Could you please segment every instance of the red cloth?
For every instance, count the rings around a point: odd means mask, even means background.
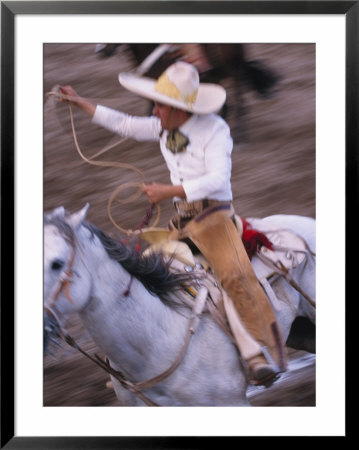
[[[241,218],[243,229],[242,239],[243,243],[248,255],[249,259],[251,260],[254,254],[263,246],[267,247],[271,250],[273,250],[273,245],[270,241],[265,235],[265,234],[257,230],[253,229],[250,223],[243,218]]]

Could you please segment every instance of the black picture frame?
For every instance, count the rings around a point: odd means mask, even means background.
[[[346,236],[355,236],[354,221],[350,219],[350,212],[357,206],[359,138],[358,128],[359,120],[358,112],[359,106],[359,1],[115,1],[111,2],[63,1],[1,1],[1,444],[1,448],[12,449],[80,449],[181,448],[198,448],[211,445],[238,445],[237,438],[215,437],[100,437],[35,437],[15,436],[14,355],[14,300],[15,295],[14,252],[15,245],[14,238],[14,206],[15,196],[14,161],[15,157],[14,136],[14,56],[15,15],[22,14],[182,14],[329,14],[345,15],[346,27],[346,194],[345,202],[346,212]],[[352,277],[350,272],[349,255],[349,244],[346,240],[346,295],[351,291]]]

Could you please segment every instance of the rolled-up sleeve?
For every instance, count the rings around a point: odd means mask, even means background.
[[[232,167],[231,158],[233,143],[228,126],[224,123],[220,123],[212,132],[204,148],[204,158],[205,172],[203,175],[193,179],[184,181],[183,186],[187,200],[190,202],[206,198],[209,199],[228,200],[232,200],[231,181],[231,171]]]
[[[122,136],[134,139],[138,141],[159,141],[160,138],[161,126],[160,120],[154,116],[146,117],[132,116],[101,105],[97,105],[92,121],[94,123],[112,132]]]

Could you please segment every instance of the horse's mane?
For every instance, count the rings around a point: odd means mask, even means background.
[[[120,240],[116,241],[99,228],[87,222],[82,224],[94,235],[98,238],[110,258],[121,264],[128,273],[140,281],[148,291],[157,296],[166,304],[173,307],[178,305],[175,299],[171,298],[171,293],[177,290],[183,289],[183,284],[192,284],[194,280],[193,274],[187,273],[177,273],[170,271],[171,259],[165,259],[163,254],[159,252],[152,252],[145,256],[136,249],[135,245],[125,244]],[[58,216],[45,216],[44,221],[44,225],[52,224],[57,227],[61,234],[73,245],[75,244],[75,235],[73,230],[69,224],[62,218]]]
[[[183,284],[189,284],[193,283],[194,278],[193,274],[185,273],[175,273],[170,270],[171,259],[166,261],[162,252],[151,252],[145,256],[136,249],[135,245],[127,245],[120,241],[116,241],[99,228],[94,225],[86,222],[84,226],[99,239],[110,258],[121,264],[128,273],[137,279],[153,294],[157,295],[163,302],[169,306],[175,306],[176,302],[170,297],[171,292],[176,290],[183,289]]]

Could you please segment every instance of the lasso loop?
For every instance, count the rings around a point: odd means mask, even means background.
[[[70,119],[73,137],[76,149],[82,159],[89,164],[104,167],[118,167],[134,171],[141,177],[141,183],[130,182],[123,184],[116,188],[110,197],[107,206],[107,212],[110,220],[115,227],[122,232],[128,235],[138,233],[138,227],[137,230],[124,229],[114,220],[111,210],[111,206],[115,200],[121,204],[127,204],[132,202],[139,198],[143,193],[141,188],[145,181],[144,174],[138,169],[132,165],[126,163],[99,161],[94,161],[93,159],[124,142],[128,138],[124,138],[102,149],[90,158],[90,159],[85,156],[81,150],[79,145],[75,128],[71,101],[75,99],[70,96],[64,95],[54,88],[51,92],[47,93],[47,96],[54,96],[58,99],[68,100]],[[120,192],[131,187],[138,187],[138,191],[127,198],[128,199],[122,200],[116,198]],[[155,221],[152,227],[154,227],[158,224],[160,217],[160,208],[159,204],[156,204],[157,214]],[[154,206],[151,204],[151,213]]]
[[[129,235],[135,234],[138,230],[126,230],[119,226],[112,216],[111,208],[112,204],[115,200],[122,204],[126,204],[134,201],[142,195],[141,186],[137,183],[130,182],[121,185],[114,190],[109,199],[107,207],[107,212],[110,220],[115,227],[121,231]],[[127,200],[122,200],[116,199],[117,195],[123,190],[130,187],[135,187],[139,185],[139,190],[131,196],[126,199]],[[157,211],[157,215],[154,224],[151,226],[153,227],[157,226],[160,218],[160,205],[156,204]]]

